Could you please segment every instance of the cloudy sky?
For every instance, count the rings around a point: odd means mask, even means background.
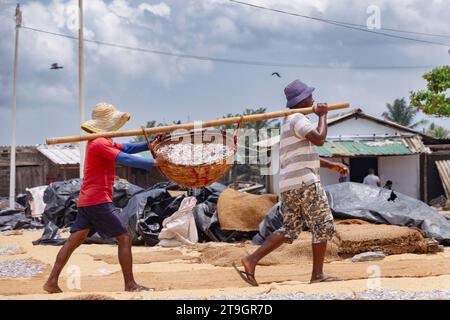
[[[302,65],[375,66],[420,66],[449,64],[448,47],[389,38],[277,13],[259,10],[223,0],[169,0],[163,1],[85,0],[85,38],[134,47],[212,57]],[[152,119],[162,122],[214,119],[228,113],[240,113],[246,108],[264,107],[271,111],[282,109],[285,103],[283,87],[297,77],[316,88],[314,100],[332,103],[347,101],[374,116],[381,116],[387,102],[409,95],[409,91],[424,88],[426,82],[420,77],[427,69],[396,70],[324,69],[254,66],[203,61],[164,56],[85,43],[85,91],[86,117],[90,116],[92,106],[101,101],[113,103],[118,108],[131,113],[133,117],[124,129],[134,129]],[[22,145],[44,143],[47,137],[73,135],[79,133],[77,41],[21,28],[17,90],[17,144]],[[367,8],[373,4],[380,8],[381,27],[450,35],[450,7],[447,0],[385,0],[302,0],[243,0],[251,3],[302,14],[365,25],[368,18]],[[14,19],[15,1],[0,0],[0,120],[0,145],[9,145],[11,134],[12,72],[14,46]],[[76,14],[78,0],[53,0],[49,1],[21,1],[24,26],[77,36]],[[423,39],[450,43],[450,39],[402,34]],[[65,69],[49,70],[52,62],[58,62]],[[444,119],[430,119],[449,128]],[[270,75],[275,71],[281,73],[281,78]]]

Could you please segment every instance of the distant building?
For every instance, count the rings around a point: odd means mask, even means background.
[[[368,169],[373,168],[380,178],[383,186],[387,180],[393,181],[393,189],[397,191],[417,199],[429,198],[424,189],[425,179],[423,168],[425,161],[431,153],[431,149],[424,144],[424,140],[429,141],[436,140],[431,137],[427,136],[422,133],[400,125],[365,114],[361,109],[356,109],[328,120],[328,135],[325,144],[317,149],[321,157],[329,158],[330,160],[344,163],[350,167],[349,181],[362,183],[363,179],[367,174]],[[271,169],[274,174],[267,176],[267,187],[270,192],[278,193],[279,175],[279,136],[256,143],[261,148],[270,149]],[[321,168],[321,180],[323,185],[339,183],[339,175]]]
[[[18,146],[16,149],[16,194],[25,192],[26,188],[30,188],[38,186],[47,185],[55,181],[60,181],[79,177],[79,152],[78,145],[69,145],[48,145],[26,146]],[[167,181],[167,179],[159,173],[159,170],[152,170],[149,172],[142,170],[120,166],[116,166],[116,175],[132,183],[145,188],[162,181]],[[9,193],[10,163],[10,146],[0,146],[0,197],[7,197]],[[150,157],[149,152],[144,152],[139,155],[146,157]]]
[[[424,201],[428,202],[443,195],[450,201],[450,139],[445,139],[423,138],[424,142],[431,150],[433,152],[423,159],[422,171],[423,177],[423,193]],[[439,165],[440,169],[437,169]]]

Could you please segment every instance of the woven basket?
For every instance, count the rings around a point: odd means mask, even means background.
[[[237,149],[237,136],[223,131],[219,132],[209,132],[205,130],[203,131],[193,131],[183,134],[168,136],[162,140],[156,140],[151,143],[150,150],[153,156],[158,162],[158,167],[162,174],[171,180],[183,186],[190,188],[196,188],[205,187],[219,180],[228,170],[234,162],[234,155]],[[185,165],[175,164],[168,160],[168,157],[162,153],[157,152],[162,147],[169,144],[176,144],[182,142],[189,142],[194,144],[199,143],[218,143],[222,144],[233,145],[233,153],[227,157],[226,156],[219,162],[196,165]]]

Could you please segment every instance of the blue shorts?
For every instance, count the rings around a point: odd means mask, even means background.
[[[90,229],[89,237],[97,231],[102,238],[114,238],[128,232],[127,229],[122,222],[119,215],[120,210],[111,203],[104,203],[101,204],[83,207],[78,207],[78,213],[70,231],[72,233],[83,230]]]

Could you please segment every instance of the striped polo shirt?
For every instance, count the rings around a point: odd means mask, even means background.
[[[308,140],[305,137],[310,131],[316,128],[306,116],[299,113],[283,118],[281,128],[280,151],[280,191],[283,192],[304,187],[320,180],[319,170],[320,168],[320,160],[315,146]]]

